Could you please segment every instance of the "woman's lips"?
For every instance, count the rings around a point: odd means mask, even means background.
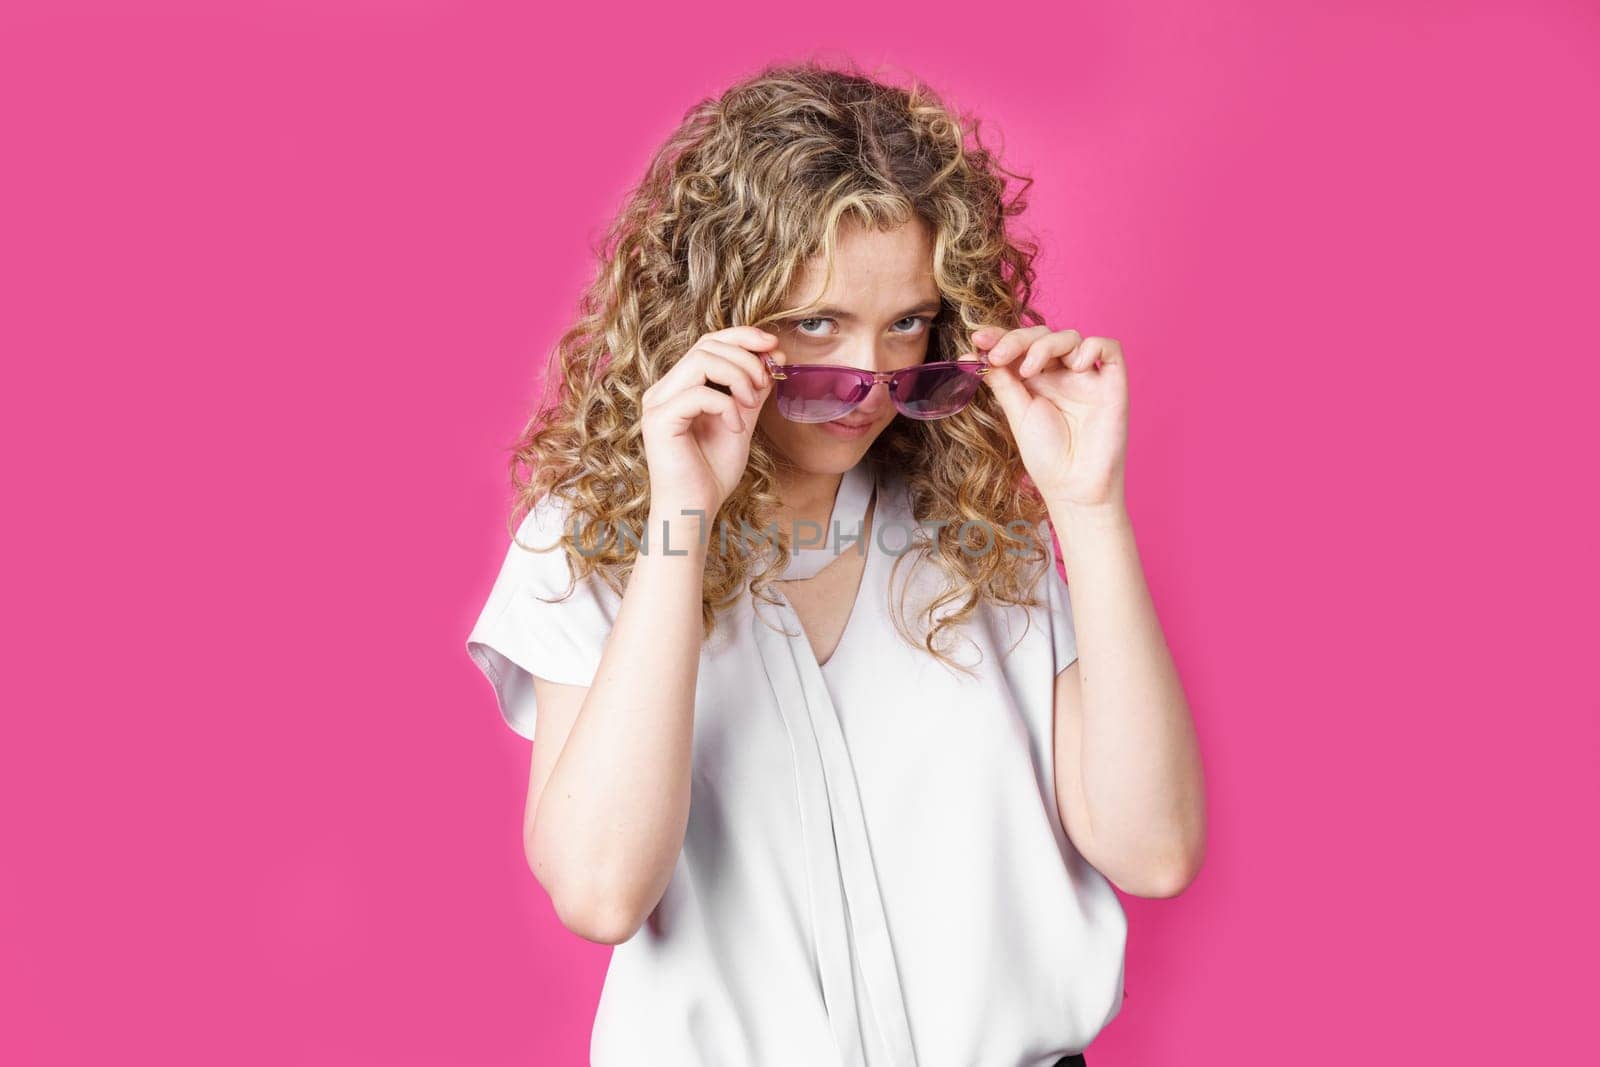
[[[862,436],[868,432],[874,424],[872,421],[853,423],[840,420],[831,421],[817,424],[832,435],[847,438],[856,438]]]

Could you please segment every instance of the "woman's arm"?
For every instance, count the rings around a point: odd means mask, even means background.
[[[524,842],[531,869],[549,894],[564,925],[587,940],[613,944],[630,938],[665,890],[684,840],[688,816],[695,688],[702,641],[701,602],[706,552],[697,516],[651,514],[647,548],[636,561],[592,684],[587,689],[534,679],[538,707]],[[664,553],[658,537],[667,529],[672,555]]]
[[[1094,866],[1125,891],[1141,896],[1170,896],[1182,891],[1198,873],[1206,843],[1202,772],[1194,726],[1143,575],[1125,502],[1129,399],[1127,363],[1120,341],[1037,325],[1010,330],[987,326],[973,333],[974,346],[987,351],[992,368],[984,377],[1008,418],[1027,472],[1041,493],[1061,544],[1080,659],[1057,675],[1055,695],[1056,799],[1068,835]]]
[[[593,680],[581,697],[535,680],[536,700],[553,699],[561,739],[544,744],[545,714],[536,719],[534,749],[546,748],[549,770],[534,766],[529,787],[538,786],[525,822],[525,847],[533,870],[568,928],[590,940],[613,944],[631,938],[664,893],[683,845],[689,810],[695,695],[702,641],[702,601],[709,525],[746,470],[752,433],[773,381],[755,351],[776,351],[777,337],[751,326],[736,326],[706,334],[642,395],[641,432],[650,479],[650,511],[643,539]]]
[[[1050,505],[1051,520],[1063,547],[1079,659],[1057,676],[1055,695],[1056,800],[1068,833],[1087,860],[1123,891],[1146,898],[1178,895],[1193,881],[1203,860],[1206,826],[1202,766],[1187,700],[1148,591],[1127,511],[1117,502],[1102,509]]]

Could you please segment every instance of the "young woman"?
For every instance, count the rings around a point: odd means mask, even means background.
[[[1145,586],[1123,497],[1127,380],[1118,342],[1045,326],[1030,304],[1033,251],[1007,225],[1024,204],[970,125],[922,87],[896,88],[859,73],[807,63],[769,68],[694,108],[660,151],[611,230],[580,320],[558,343],[553,392],[515,449],[515,540],[467,644],[511,728],[534,741],[524,828],[528,862],[568,929],[615,948],[593,1027],[593,1064],[1036,1066],[1071,1064],[1122,1005],[1126,920],[1111,885],[1140,896],[1172,896],[1196,875],[1204,845],[1202,775],[1187,705]],[[1045,519],[1061,541],[1070,594]]]

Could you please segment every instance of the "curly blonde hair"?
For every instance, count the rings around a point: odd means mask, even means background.
[[[1006,170],[978,138],[979,121],[951,109],[916,79],[901,89],[851,67],[809,61],[771,65],[695,106],[656,152],[596,251],[600,268],[580,301],[580,315],[551,352],[545,397],[518,439],[509,464],[518,499],[509,522],[514,539],[522,519],[548,492],[569,505],[577,528],[641,530],[648,518],[650,486],[641,431],[642,394],[705,333],[736,325],[765,325],[806,311],[779,306],[809,259],[822,254],[830,280],[838,228],[845,220],[886,229],[920,218],[934,236],[933,273],[944,306],[934,321],[928,359],[953,359],[969,350],[968,333],[984,325],[1013,328],[1043,321],[1032,306],[1037,246],[1012,232],[1008,221],[1024,210],[1031,179]],[[1038,530],[1047,510],[1023,468],[1006,420],[990,391],[983,389],[959,414],[929,423],[899,417],[883,431],[864,460],[904,479],[916,521],[945,524],[897,560],[931,558],[948,579],[946,590],[921,612],[921,647],[952,668],[941,632],[965,621],[983,601],[1032,606],[1043,544],[1008,527],[1020,519]],[[780,537],[773,556],[748,551],[708,552],[703,588],[703,624],[709,639],[720,612],[748,590],[768,603],[790,557],[787,537]],[[780,504],[774,477],[782,461],[758,427],[743,479],[711,521],[735,530],[765,530]],[[597,573],[620,596],[639,550],[627,536],[581,547],[562,539],[576,579]],[[991,538],[960,538],[966,522],[976,522]],[[902,635],[917,644],[905,621],[896,617]],[[1008,200],[1006,177],[1021,179]]]

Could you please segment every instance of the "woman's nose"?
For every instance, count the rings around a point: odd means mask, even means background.
[[[892,404],[889,394],[889,387],[887,382],[876,382],[867,395],[857,407],[857,411],[866,416],[876,416],[887,406]]]

